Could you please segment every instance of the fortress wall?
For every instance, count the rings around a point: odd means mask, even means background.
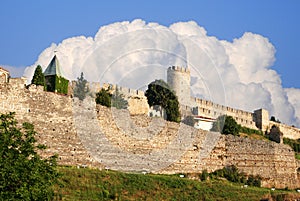
[[[163,120],[159,118],[151,118],[145,115],[139,115],[131,116],[130,122],[126,116],[126,110],[115,110],[100,106],[94,108],[97,118],[91,117],[91,124],[74,125],[73,106],[73,100],[69,97],[43,91],[41,87],[20,88],[9,85],[0,85],[0,98],[2,105],[0,112],[15,111],[19,122],[27,121],[33,123],[38,134],[37,138],[39,142],[47,145],[48,149],[41,154],[45,157],[57,153],[59,157],[59,163],[65,165],[87,165],[102,168],[107,164],[101,164],[95,159],[95,155],[88,152],[83,142],[79,137],[75,126],[82,126],[86,131],[91,132],[100,126],[101,130],[112,145],[119,148],[119,151],[107,148],[101,153],[108,157],[109,161],[116,166],[119,170],[134,171],[139,164],[146,162],[142,159],[132,164],[121,165],[120,161],[125,160],[119,155],[124,151],[134,156],[144,154],[146,156],[165,150],[173,140],[177,138],[181,125]],[[210,172],[228,165],[235,165],[247,174],[261,175],[263,179],[263,186],[281,188],[287,187],[292,188],[300,187],[300,182],[296,171],[300,164],[295,160],[294,153],[289,146],[276,143],[222,135],[218,139],[218,134],[195,129],[187,126],[182,129],[186,132],[187,136],[194,136],[193,141],[182,153],[182,147],[173,147],[170,151],[171,155],[176,156],[176,160],[171,160],[171,164],[156,172],[159,173],[198,173],[206,169]],[[150,161],[164,164],[171,159],[163,155],[155,161]],[[87,133],[85,138],[88,143],[95,143],[98,139]],[[100,147],[106,146],[104,142],[95,144]],[[213,151],[205,153],[210,146]],[[216,144],[206,144],[212,142],[216,139]],[[137,123],[139,127],[133,126]],[[98,148],[92,146],[89,148]]]
[[[196,112],[198,115],[213,118],[217,118],[217,117],[225,114],[231,116],[235,119],[237,123],[242,125],[253,129],[257,129],[257,128],[255,124],[253,113],[244,111],[242,110],[236,109],[218,104],[214,103],[210,101],[198,98],[192,98],[192,104],[196,106],[197,107]]]
[[[128,101],[128,109],[132,115],[147,114],[148,114],[149,110],[149,106],[147,101],[147,97],[145,95],[144,91],[140,90],[133,89],[116,85],[105,83],[101,85],[100,83],[94,82],[89,82],[91,83],[87,83],[91,92],[95,93],[99,92],[102,88],[106,89],[111,88],[111,94],[112,92],[113,94],[118,87],[119,92],[124,96],[124,99]],[[72,87],[70,88],[74,88],[76,85],[75,81],[72,82]]]
[[[38,134],[36,136],[39,143],[45,144],[48,148],[40,153],[46,157],[56,154],[59,154],[59,164],[68,165],[85,165],[97,167],[101,167],[101,165],[92,158],[86,150],[78,137],[74,126],[72,106],[72,100],[70,97],[56,94],[51,92],[44,92],[42,87],[37,87],[33,85],[28,89],[19,87],[15,85],[18,81],[7,84],[5,88],[1,88],[0,93],[0,104],[1,102],[0,112],[4,113],[13,111],[17,113],[15,116],[19,123],[25,122],[29,122],[33,124]]]
[[[295,159],[294,152],[289,146],[270,142],[237,137],[221,135],[219,139],[217,138],[218,134],[192,128],[191,132],[193,133],[194,139],[191,145],[185,150],[183,155],[176,160],[171,165],[155,172],[158,173],[172,174],[177,173],[198,173],[206,169],[210,172],[231,165],[236,165],[239,169],[247,174],[260,175],[263,180],[263,186],[268,187],[272,187],[283,188],[287,187],[292,188],[300,187],[297,174],[297,169],[299,165]],[[115,124],[115,120],[111,116],[110,110],[101,106],[97,106],[97,113],[99,122],[102,129],[110,141],[116,146],[120,146],[125,151],[133,153],[146,154],[151,152],[151,150],[162,150],[166,147],[168,143],[175,139],[178,134],[179,124],[167,122],[159,132],[154,137],[149,140],[136,140],[129,135],[137,131],[132,131],[126,134],[121,132],[120,127]],[[150,124],[151,118],[144,116],[139,116],[137,121],[133,121],[133,123],[138,122],[144,127]],[[212,150],[206,157],[202,152],[211,146]],[[216,146],[205,144],[212,141],[216,139]],[[171,150],[176,154],[180,155],[179,146],[177,150]],[[136,165],[142,163],[142,161],[136,161]],[[165,122],[161,118],[156,120]],[[124,124],[128,123],[128,120],[125,120]],[[110,127],[104,126],[108,124],[111,125]]]
[[[269,129],[274,125],[278,127],[279,127],[280,131],[283,133],[283,137],[285,138],[296,139],[294,140],[300,139],[300,129],[295,127],[292,127],[288,125],[284,124],[271,121],[269,121]]]
[[[289,146],[275,143],[236,137],[229,135],[228,136],[222,135],[214,148],[208,157],[199,160],[199,150],[195,149],[192,149],[186,152],[184,156],[169,167],[161,171],[163,173],[197,173],[206,169],[210,172],[220,169],[226,166],[235,165],[240,170],[249,175],[260,175],[262,178],[262,186],[267,187],[286,188],[284,187],[293,188],[299,188],[300,185],[299,174],[297,176],[297,168],[299,165],[295,159],[294,153]]]

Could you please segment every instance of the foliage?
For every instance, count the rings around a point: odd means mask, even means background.
[[[194,127],[194,126],[196,122],[193,116],[188,116],[184,118],[182,122],[187,125]]]
[[[213,126],[211,130],[212,131],[221,132],[221,133],[226,135],[229,134],[237,135],[239,134],[239,130],[240,126],[237,123],[233,118],[233,117],[225,115],[221,115],[223,116],[219,116],[215,122],[214,121]]]
[[[180,122],[180,118],[179,105],[178,99],[174,92],[171,90],[167,83],[162,80],[155,80],[148,85],[148,89],[146,90],[145,94],[147,98],[149,106],[153,106],[158,105],[165,109],[168,121]]]
[[[82,71],[80,77],[77,78],[76,84],[74,90],[74,97],[78,97],[81,101],[85,99],[86,96],[89,92],[90,91],[87,85],[87,81],[84,77],[83,73]]]
[[[63,94],[68,94],[68,87],[69,81],[66,79],[62,77],[58,76],[56,76],[56,83],[55,90],[56,88],[55,92]]]
[[[281,123],[282,122],[278,119],[276,120],[275,116],[271,116],[270,121],[277,122],[277,123]]]
[[[300,142],[299,138],[298,140],[295,140],[287,138],[283,138],[283,142],[284,144],[288,144],[296,153],[300,153]]]
[[[45,149],[45,146],[36,144],[36,140],[34,137],[36,133],[32,125],[28,123],[23,124],[22,128],[17,127],[17,122],[14,118],[14,113],[0,115],[0,161],[0,200],[51,200],[53,197],[53,190],[52,186],[57,182],[58,174],[56,167],[56,155],[47,159],[43,159],[38,155],[37,150]]]
[[[68,87],[69,81],[66,79],[62,77],[55,75],[45,76],[46,85],[45,87],[46,89],[46,91],[57,92],[57,93],[66,94],[68,93]]]
[[[269,193],[269,189],[253,187],[241,188],[241,184],[231,183],[223,179],[212,179],[204,181],[197,181],[179,177],[179,175],[161,175],[145,174],[147,175],[133,173],[129,174],[107,170],[103,170],[84,168],[77,169],[76,167],[61,167],[59,170],[63,175],[61,179],[63,186],[57,186],[55,199],[60,200],[70,200],[74,201],[91,200],[164,200],[168,201],[173,200],[243,200],[260,200],[265,194]],[[288,192],[278,190],[278,192],[284,193]]]
[[[96,104],[99,104],[107,107],[111,107],[111,96],[112,96],[108,89],[101,88],[101,90],[97,93],[96,94],[96,100],[95,98]]]
[[[239,126],[235,120],[230,116],[226,116],[224,126],[222,132],[222,134],[229,134],[238,135],[239,133]]]
[[[226,135],[228,134],[239,135],[240,131],[241,133],[250,134],[256,134],[263,135],[263,132],[259,130],[252,129],[244,126],[242,126],[235,121],[233,117],[225,115],[220,115],[213,124],[211,131],[214,131],[219,132]]]
[[[233,165],[231,165],[215,171],[211,173],[210,172],[210,176],[214,176],[226,178],[229,181],[236,183],[246,184],[250,186],[254,186],[259,187],[261,186],[261,178],[258,176],[249,175],[247,180],[245,173],[239,171],[237,167]]]
[[[102,88],[96,95],[96,100],[95,98],[96,103],[107,107],[115,107],[118,109],[126,109],[128,105],[128,103],[123,97],[123,95],[119,92],[118,87],[116,90],[114,94],[113,95],[110,93],[110,89],[111,88],[107,89]]]
[[[204,169],[200,175],[200,180],[202,181],[206,181],[209,176],[209,174],[205,168],[205,171]]]
[[[42,69],[40,65],[38,65],[35,70],[34,73],[31,83],[32,84],[38,85],[45,86],[45,79],[44,75],[42,71]]]
[[[118,109],[126,109],[128,107],[128,103],[124,98],[124,96],[120,93],[118,88],[116,88],[115,93],[112,94],[111,99],[111,103],[112,107],[116,107]]]
[[[263,131],[259,130],[253,129],[239,125],[239,132],[247,134],[251,135],[249,134],[254,134],[263,135]]]

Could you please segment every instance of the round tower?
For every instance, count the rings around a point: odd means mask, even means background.
[[[173,67],[169,67],[167,71],[167,82],[173,91],[174,90],[178,98],[179,103],[182,105],[190,106],[191,91],[190,86],[190,71],[188,68],[172,66]]]

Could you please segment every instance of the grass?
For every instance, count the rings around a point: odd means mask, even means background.
[[[171,200],[169,201],[181,200],[258,200],[271,194],[269,189],[253,187],[243,188],[239,184],[231,183],[223,179],[206,181],[196,181],[185,178],[181,178],[177,175],[159,175],[147,174],[147,175],[128,173],[124,173],[112,171],[83,168],[78,169],[74,167],[59,167],[59,172],[63,175],[60,179],[60,185],[55,186],[55,200],[70,200],[74,201],[78,200],[82,201],[87,200],[91,201],[96,200]],[[278,191],[278,193],[285,193],[288,191]]]

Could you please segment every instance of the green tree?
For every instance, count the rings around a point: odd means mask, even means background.
[[[111,107],[111,96],[112,96],[108,89],[101,88],[101,90],[97,93],[96,94],[96,100],[95,98],[96,104],[99,104],[107,107]]]
[[[32,124],[24,123],[21,128],[19,128],[17,122],[14,118],[14,113],[0,115],[0,161],[0,200],[52,200],[54,194],[53,189],[53,185],[57,182],[58,174],[56,167],[56,160],[57,156],[53,156],[47,159],[43,159],[37,154],[37,150],[45,149],[45,146],[37,144],[34,137],[36,133]]]
[[[221,115],[223,116],[219,116],[215,122],[214,121],[213,126],[211,130],[212,131],[216,131],[226,135],[229,134],[235,135],[239,135],[240,127],[240,126],[233,118],[233,117],[225,115]]]
[[[107,107],[115,107],[118,109],[125,109],[128,107],[128,103],[124,98],[123,94],[120,93],[118,88],[117,87],[114,94],[111,94],[111,90],[110,88],[106,89],[102,88],[96,95],[96,100],[95,98],[96,103]]]
[[[32,84],[38,85],[45,86],[45,79],[44,75],[42,71],[42,69],[40,65],[38,65],[35,70],[34,73],[31,83]]]
[[[80,101],[81,100],[84,100],[86,96],[89,92],[89,89],[87,85],[87,81],[84,77],[84,75],[82,71],[80,77],[78,77],[76,83],[73,93],[74,93],[74,97],[78,97]]]
[[[118,109],[126,109],[128,106],[128,101],[124,99],[124,98],[123,94],[120,93],[118,88],[117,87],[115,93],[112,94],[111,99],[111,103],[112,107],[116,107]]]
[[[168,121],[180,122],[180,118],[179,105],[178,99],[174,92],[171,90],[167,83],[162,80],[155,80],[149,84],[145,94],[148,100],[148,104],[151,106],[159,105],[163,108],[165,109]]]

